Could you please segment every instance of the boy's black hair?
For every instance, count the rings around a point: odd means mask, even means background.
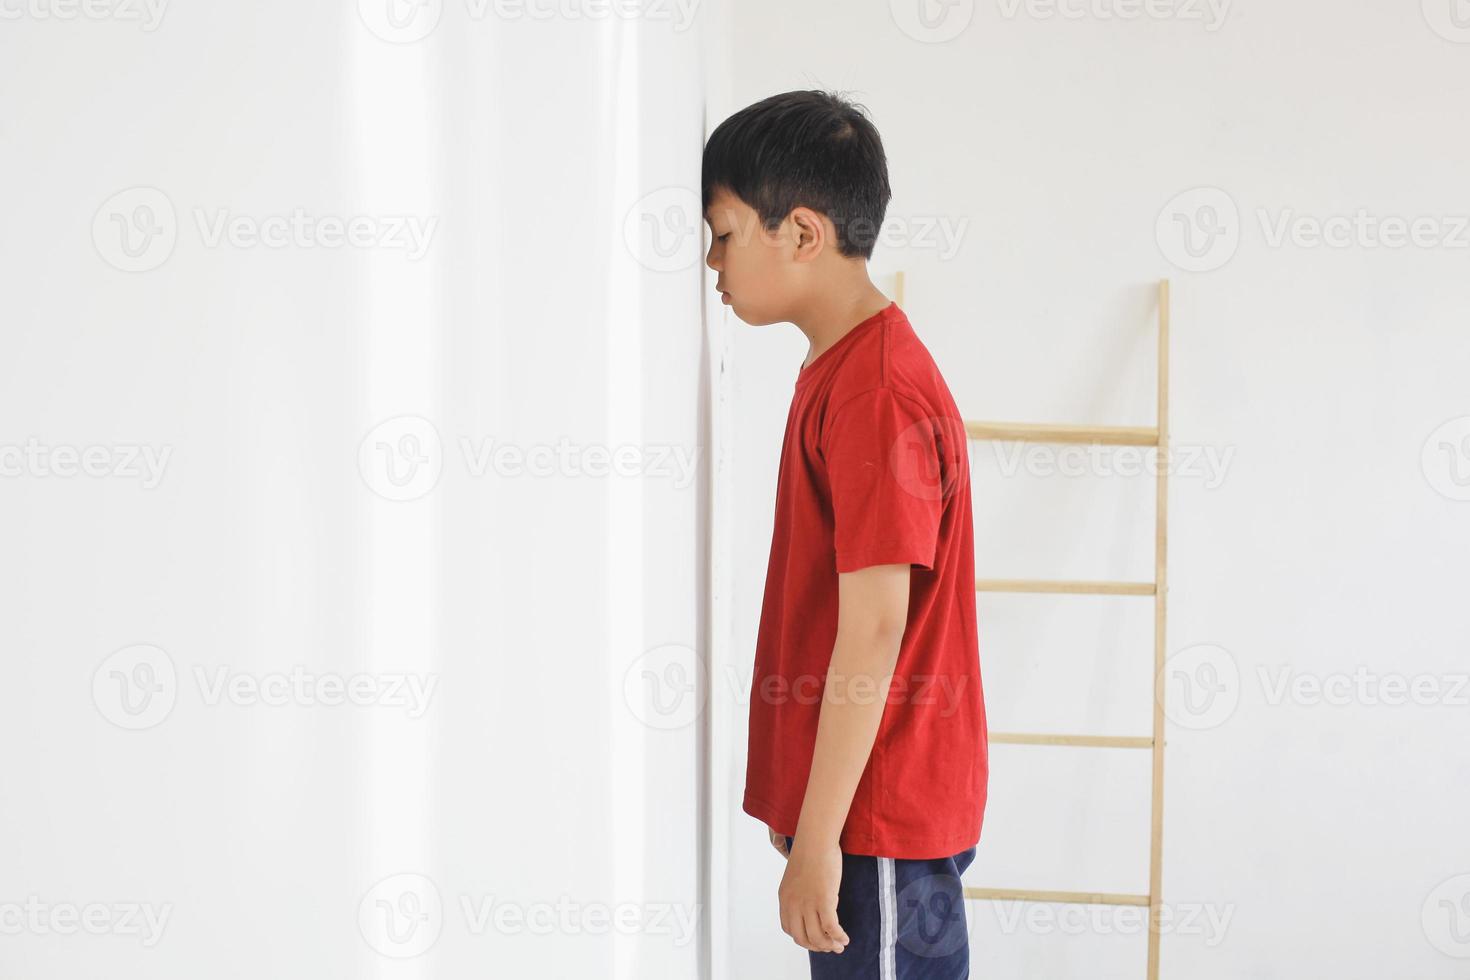
[[[716,191],[723,186],[756,211],[767,231],[774,231],[795,207],[804,206],[827,215],[836,227],[839,252],[846,257],[871,258],[891,194],[884,150],[879,134],[862,107],[834,93],[812,90],[781,93],[750,105],[723,121],[715,130],[704,148],[702,164],[702,205],[706,213]]]

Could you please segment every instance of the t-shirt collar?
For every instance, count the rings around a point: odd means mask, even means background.
[[[875,324],[883,321],[896,307],[896,302],[891,301],[886,307],[854,326],[834,344],[812,361],[799,369],[796,382],[798,386],[805,384],[822,371],[826,365],[832,363],[832,356],[849,345],[856,336],[865,332]]]

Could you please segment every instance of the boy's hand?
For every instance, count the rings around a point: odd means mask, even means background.
[[[771,843],[780,854],[784,857],[789,857],[789,853],[787,849],[784,835],[779,834],[772,829],[768,827]]]
[[[779,889],[780,918],[783,930],[799,945],[811,951],[841,953],[850,940],[837,919],[837,903],[842,871],[842,855],[837,843],[813,847],[810,842],[797,840],[803,845],[799,850],[793,845]]]

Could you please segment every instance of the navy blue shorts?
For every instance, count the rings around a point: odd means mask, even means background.
[[[969,975],[969,940],[961,875],[974,860],[976,847],[950,857],[922,860],[883,858],[843,853],[843,868],[836,916],[851,941],[841,954],[809,951],[812,980],[966,980]],[[794,838],[785,836],[788,854]]]

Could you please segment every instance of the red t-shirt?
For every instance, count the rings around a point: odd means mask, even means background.
[[[896,303],[860,323],[799,372],[785,432],[779,472],[773,533],[750,696],[748,767],[743,809],[782,835],[794,835],[809,776],[826,675],[833,652],[838,620],[838,574],[872,565],[907,562],[912,565],[907,626],[874,746],[838,842],[845,853],[911,859],[947,857],[975,845],[980,837],[988,783],[988,737],[979,665],[968,444],[961,415],[934,361]]]

